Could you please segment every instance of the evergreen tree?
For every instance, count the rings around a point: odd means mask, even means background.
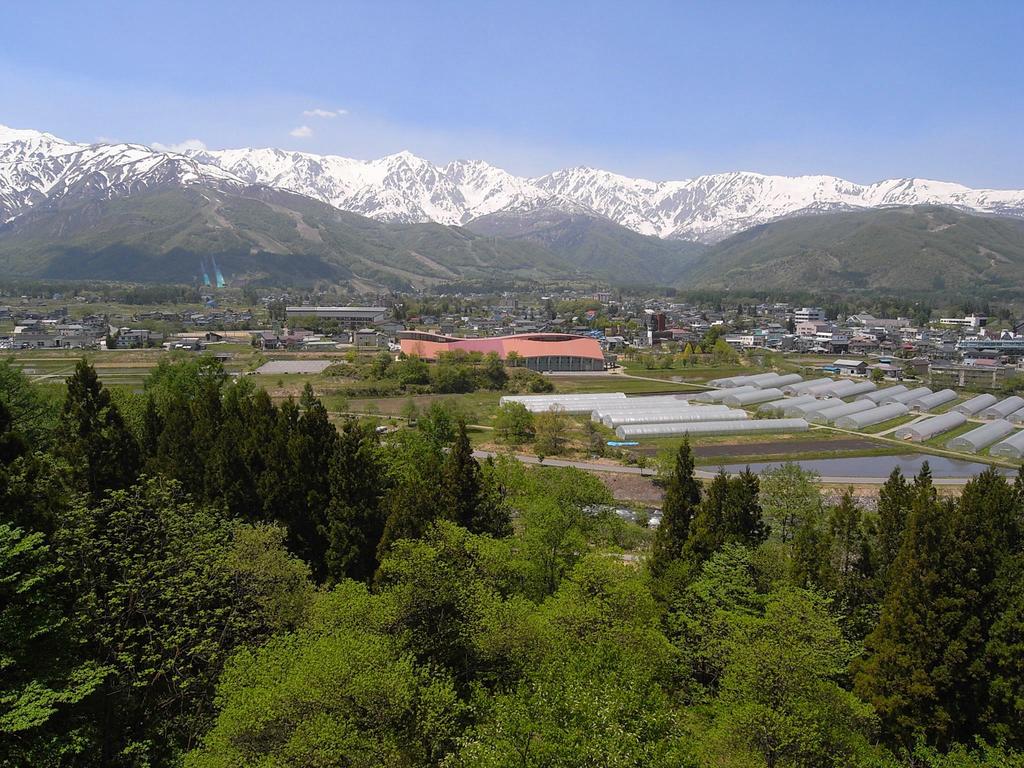
[[[444,461],[440,479],[441,491],[446,517],[456,523],[474,532],[480,532],[475,524],[483,494],[480,467],[474,458],[464,422],[459,421],[455,439]]]
[[[6,405],[0,400],[0,471],[7,465],[11,464],[15,459],[27,452],[27,445],[21,435],[15,431],[13,416]]]
[[[326,544],[324,563],[312,563],[315,575],[336,582],[346,577],[369,582],[379,565],[377,554],[387,518],[382,498],[389,490],[384,468],[377,454],[376,438],[371,428],[349,418],[341,429],[329,471],[331,498],[320,525],[320,533]]]
[[[160,436],[163,430],[163,421],[155,400],[152,395],[146,395],[143,414],[142,433],[140,441],[140,447],[143,457],[148,460],[154,458],[157,454]]]
[[[683,558],[694,568],[698,568],[725,544],[730,543],[752,546],[760,544],[766,538],[766,528],[763,522],[758,496],[759,484],[757,476],[748,470],[731,479],[723,470],[712,480],[691,524],[689,536],[683,547]]]
[[[992,672],[986,665],[985,651],[993,626],[1000,618],[1001,605],[997,578],[1011,555],[1020,551],[1022,508],[1018,503],[1014,489],[993,467],[971,480],[964,488],[951,521],[944,580],[948,594],[945,601],[958,609],[958,616],[951,626],[950,641],[933,675],[943,684],[940,690],[950,723],[949,734],[953,741],[968,742],[976,736],[989,704]]]
[[[823,525],[819,515],[815,515],[802,518],[792,534],[788,577],[790,582],[799,587],[807,589],[827,590],[831,588],[833,580],[833,573],[830,560],[832,543],[828,534]]]
[[[985,648],[985,663],[988,676],[988,696],[982,720],[993,740],[1004,742],[1017,749],[1024,749],[1024,732],[1019,725],[1024,722],[1024,551],[1005,559],[993,587],[995,598],[992,608],[994,619]]]
[[[499,537],[510,533],[511,522],[501,498],[493,493],[482,473],[480,466],[472,454],[472,449],[466,430],[465,423],[460,421],[455,439],[443,463],[440,481],[440,491],[444,517],[475,533],[484,533]]]
[[[126,426],[117,407],[111,402],[110,394],[100,383],[93,367],[84,358],[76,366],[75,372],[67,379],[67,392],[60,422],[59,450],[70,465],[73,479],[80,489],[98,499],[107,491],[125,488],[135,480],[140,464],[139,447],[134,437]]]
[[[844,491],[839,503],[830,511],[829,524],[831,539],[831,562],[837,606],[842,617],[841,621],[845,635],[852,641],[861,642],[877,621],[877,589],[875,557],[866,525],[864,515],[853,496],[852,488]]]
[[[857,567],[863,553],[862,540],[862,512],[853,497],[852,489],[848,488],[842,494],[839,504],[831,510],[829,522],[833,543],[833,566],[841,580],[851,575]]]
[[[300,477],[290,460],[290,443],[299,421],[300,411],[293,399],[289,398],[277,408],[268,398],[269,431],[265,440],[253,447],[260,457],[260,471],[256,482],[262,508],[261,521],[286,524],[303,514],[304,502]]]
[[[912,499],[911,487],[897,467],[892,472],[880,491],[878,502],[878,530],[876,552],[878,569],[883,588],[887,585],[890,569],[899,551]]]
[[[331,462],[338,444],[338,432],[330,421],[325,407],[313,394],[311,387],[307,384],[300,402],[302,412],[292,432],[288,446],[288,459],[295,486],[293,503],[288,506],[289,516],[281,521],[287,529],[289,548],[309,563],[316,563],[321,575],[326,551],[326,542],[320,528],[330,501],[331,490],[330,481]]]
[[[667,480],[662,508],[661,521],[655,535],[649,563],[651,574],[656,578],[665,574],[671,565],[681,557],[695,511],[701,497],[701,485],[694,475],[694,461],[688,439],[684,438],[676,453],[674,467]]]
[[[890,742],[910,749],[922,736],[934,743],[948,733],[949,717],[941,700],[940,682],[932,674],[949,646],[953,628],[960,615],[955,607],[948,605],[944,570],[951,514],[950,505],[940,502],[930,480],[930,472],[923,469],[914,484],[913,499],[902,545],[892,567],[891,586],[883,601],[879,623],[865,641],[865,657],[854,664],[854,686],[857,693],[875,707]]]
[[[254,520],[261,507],[256,488],[256,481],[250,461],[251,443],[249,436],[252,409],[250,396],[252,389],[243,379],[225,389],[222,400],[220,429],[206,454],[207,458],[203,468],[205,495],[211,501],[217,500],[222,503],[232,518]],[[166,438],[162,434],[161,447]]]

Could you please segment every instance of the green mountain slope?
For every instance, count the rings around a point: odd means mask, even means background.
[[[373,285],[409,288],[458,279],[509,277],[540,279],[575,277],[576,269],[567,261],[539,245],[480,236],[463,229],[432,224],[390,225],[338,210],[309,198],[259,186],[240,191],[198,187],[171,186],[109,200],[74,200],[28,213],[0,232],[0,272],[44,278],[190,282],[201,272],[200,261],[213,257],[230,282],[257,281],[285,284],[354,280]]]
[[[753,228],[712,246],[687,274],[683,282],[686,287],[751,289],[756,288],[795,289],[868,289],[930,292],[968,288],[979,291],[1024,289],[1024,220],[979,216],[944,207],[918,206],[793,217]]]
[[[477,233],[541,245],[560,255],[577,267],[590,272],[609,275],[618,283],[672,283],[685,273],[707,248],[703,244],[644,236],[604,218],[583,214],[570,214],[551,207],[522,213],[499,212],[478,218],[468,223],[465,228]]]

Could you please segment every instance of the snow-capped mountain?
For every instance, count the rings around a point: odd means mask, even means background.
[[[495,212],[558,208],[568,212],[596,214],[644,235],[713,242],[745,229],[794,214],[897,205],[942,204],[984,213],[1024,216],[1024,191],[976,190],[955,184],[918,179],[894,179],[863,186],[833,176],[771,176],[747,172],[716,174],[680,181],[655,182],[588,168],[572,168],[530,179],[519,177],[481,161],[454,161],[440,167],[405,151],[367,162],[340,157],[262,149],[188,153],[196,160],[219,167],[247,181],[285,188],[347,210],[382,220],[408,223],[432,221],[456,226]]]
[[[192,152],[188,156],[205,164],[215,165],[246,181],[278,187],[317,199],[339,208],[381,220],[402,223],[434,222],[451,225],[460,225],[480,216],[503,210],[526,210],[552,197],[530,182],[481,161],[454,161],[439,167],[408,152],[401,152],[368,162],[337,156],[324,156],[273,149],[232,150]]]
[[[171,183],[186,185],[201,183],[220,185],[244,185],[241,180],[215,166],[204,165],[194,159],[177,154],[162,152],[137,144],[82,144],[66,141],[49,134],[36,131],[11,129],[0,125],[0,224],[11,220],[38,204],[78,195],[100,198],[130,194],[157,185]]]
[[[1024,216],[1024,191],[975,190],[956,184],[918,179],[894,179],[863,186],[832,176],[785,177],[742,172],[709,175],[683,181],[654,182],[629,178],[594,169],[578,168],[555,172],[532,181],[552,194],[578,201],[598,213],[636,231],[661,237],[713,242],[746,229],[795,214],[899,205],[934,204],[954,206],[981,213]]]
[[[74,194],[105,196],[127,194],[159,184],[267,185],[314,198],[340,209],[391,222],[461,225],[492,213],[555,209],[601,216],[641,234],[711,243],[748,228],[795,214],[899,205],[940,204],[988,214],[1024,216],[1024,191],[972,189],[953,183],[916,179],[893,179],[862,186],[833,176],[771,176],[747,172],[716,174],[679,181],[649,181],[589,168],[564,169],[534,179],[519,177],[481,161],[455,161],[439,166],[405,151],[371,161],[274,149],[189,150],[183,154],[158,151],[138,144],[76,144],[45,133],[0,127],[0,223],[10,220],[38,204]]]

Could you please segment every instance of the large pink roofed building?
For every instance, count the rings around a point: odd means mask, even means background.
[[[516,353],[522,366],[539,371],[600,371],[605,369],[605,359],[599,342],[591,337],[557,333],[535,333],[493,337],[471,338],[459,338],[418,331],[399,332],[401,351],[407,355],[414,355],[427,360],[436,360],[439,353],[457,351],[487,353],[496,352],[502,360],[507,360],[510,353]]]

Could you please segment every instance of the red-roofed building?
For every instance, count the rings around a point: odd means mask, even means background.
[[[592,337],[555,333],[521,334],[505,336],[476,338],[459,338],[418,331],[406,331],[398,334],[402,353],[430,360],[436,360],[439,353],[457,351],[487,353],[496,352],[502,360],[507,360],[510,353],[516,353],[523,366],[536,371],[601,371],[606,367],[603,352],[598,341]]]

